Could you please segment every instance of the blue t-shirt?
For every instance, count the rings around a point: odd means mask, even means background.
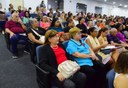
[[[76,52],[82,53],[85,54],[90,54],[90,50],[89,49],[90,47],[89,46],[85,41],[81,40],[81,43],[76,41],[77,40],[71,39],[70,39],[67,46],[66,51],[71,55],[75,53]],[[81,66],[86,65],[93,66],[93,63],[91,58],[83,58],[73,57],[74,60],[78,62],[77,63]]]

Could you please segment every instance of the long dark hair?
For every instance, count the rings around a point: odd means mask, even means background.
[[[24,14],[25,17],[27,17],[26,14],[27,12],[29,16],[28,16],[30,19],[30,15],[29,11],[25,11]]]
[[[99,30],[98,37],[100,37],[101,33],[104,32],[108,30],[109,29],[105,27],[103,28],[102,28]]]
[[[91,33],[95,30],[97,29],[94,27],[92,27],[88,29],[88,34],[91,35]]]
[[[115,27],[119,32],[120,30],[119,29],[121,25],[122,27],[122,24],[121,23],[117,23],[115,26]]]
[[[58,18],[54,18],[52,21],[50,28],[51,27],[55,27],[55,22],[58,21]],[[61,27],[61,23],[60,26],[58,27]]]

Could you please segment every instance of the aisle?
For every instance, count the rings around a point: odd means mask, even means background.
[[[11,57],[11,53],[7,50],[5,42],[4,37],[1,33],[0,35],[0,88],[38,88],[36,81],[36,74],[34,65],[30,62],[30,58],[29,55],[24,53],[23,56],[22,56],[18,59],[12,59]]]

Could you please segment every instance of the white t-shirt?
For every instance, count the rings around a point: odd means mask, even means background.
[[[79,22],[75,20],[73,20],[73,21],[76,27],[77,24],[79,24]]]

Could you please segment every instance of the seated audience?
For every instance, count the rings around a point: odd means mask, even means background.
[[[8,21],[11,19],[12,12],[15,10],[9,8],[8,10],[10,11],[6,13],[6,17]]]
[[[88,33],[86,25],[84,24],[85,22],[85,18],[81,17],[79,19],[79,24],[76,26],[81,30],[82,36],[83,37],[85,37],[89,35],[86,33]]]
[[[53,19],[53,13],[49,12],[47,15],[49,18],[51,22]]]
[[[70,55],[72,55],[74,60],[79,64],[81,68],[80,71],[86,74],[87,76],[87,88],[105,88],[102,86],[106,86],[104,85],[105,83],[105,69],[103,64],[99,62],[99,60],[94,53],[87,43],[85,41],[81,40],[81,36],[80,29],[75,27],[76,28],[71,28],[69,32],[71,37],[71,38],[68,43],[66,50]]]
[[[103,43],[107,42],[107,37],[109,30],[108,32],[108,28],[102,28],[99,32],[98,36],[99,34],[98,38],[100,45],[105,44]]]
[[[22,18],[25,16],[25,11],[27,11],[27,8],[24,7],[24,8],[19,15],[21,19]]]
[[[126,52],[122,52],[119,56],[115,65],[115,68],[114,69],[116,73],[115,75],[114,84],[114,88],[128,88],[128,83],[127,85],[128,81],[128,51],[124,51]]]
[[[107,39],[109,43],[114,45],[117,46],[128,47],[128,45],[120,40],[117,36],[117,29],[113,28],[110,30],[110,34],[108,36],[107,34]]]
[[[36,10],[34,13],[37,14],[40,12],[40,7],[38,6],[37,5]]]
[[[78,17],[76,16],[73,17],[73,21],[76,27],[77,24],[79,24],[78,19]]]
[[[57,31],[53,30],[48,30],[45,34],[45,41],[44,45],[42,49],[42,56],[40,61],[39,66],[46,71],[50,72],[51,73],[51,77],[53,81],[51,82],[54,82],[57,86],[59,88],[87,88],[85,87],[86,83],[86,76],[82,73],[78,71],[79,72],[77,72],[71,77],[67,79],[65,79],[61,72],[59,72],[57,68],[59,67],[57,66],[68,59],[71,59],[68,54],[67,54],[65,50],[61,44],[59,44],[59,37]]]
[[[27,30],[27,34],[29,39],[33,42],[35,43],[35,46],[37,46],[42,44],[43,45],[44,42],[43,42],[39,40],[41,38],[36,33],[38,33],[39,35],[44,36],[45,35],[46,30],[44,30],[43,28],[41,28],[38,26],[38,22],[37,19],[33,18],[30,20],[31,27]],[[35,32],[37,32],[35,33]]]
[[[47,16],[43,16],[42,21],[40,23],[40,27],[45,28],[43,29],[48,30],[48,28],[49,28],[51,24],[50,20]]]
[[[18,9],[19,14],[20,14],[22,10],[21,11],[21,6],[19,4]]]
[[[126,43],[126,39],[123,33],[122,34],[123,26],[123,25],[119,23],[118,22],[115,26],[115,28],[116,28],[118,32],[117,31],[117,36],[120,40],[121,41],[125,43]]]
[[[106,27],[105,22],[107,21],[101,20],[100,26],[98,27],[102,28]]]
[[[62,33],[60,36],[60,42],[64,43],[65,42],[69,40],[70,38],[70,37],[69,33]]]
[[[37,15],[37,18],[36,18],[39,22],[43,19],[43,15],[41,11],[39,11]]]
[[[51,24],[51,28],[50,26],[49,30],[52,29],[57,31],[58,32],[63,32],[63,31],[60,21],[56,18],[54,19],[53,20]]]
[[[41,7],[46,8],[46,6],[43,0],[42,0],[40,6]]]
[[[101,28],[101,30],[99,32],[99,37],[98,38],[100,45],[102,45],[106,42],[108,42],[107,39],[108,32],[108,28]],[[118,57],[119,53],[119,49],[115,49],[113,50],[112,51],[112,55],[111,56],[114,61],[115,62]],[[111,45],[111,44],[110,43],[110,45]],[[108,46],[109,46],[109,45],[108,44]]]
[[[86,40],[87,43],[95,53],[101,53],[99,52],[101,48],[105,48],[108,44],[107,40],[106,42],[104,42],[101,46],[97,38],[98,32],[98,31],[95,27],[91,27],[88,31],[88,35],[89,34]],[[102,59],[103,59],[103,58],[102,57]]]
[[[97,21],[96,21],[95,25],[96,23],[95,28],[99,31],[101,29],[100,26],[101,21],[99,20]]]
[[[128,20],[126,20],[126,24],[124,29],[123,30],[124,36],[125,34],[126,39],[128,39]]]
[[[93,22],[92,21],[88,21],[87,26],[88,24],[87,29],[88,29],[92,27],[93,27]]]
[[[15,11],[12,15],[12,19],[11,20],[6,22],[5,28],[7,28],[5,30],[8,34],[9,32],[11,45],[12,46],[11,49],[13,54],[13,58],[18,58],[17,55],[18,57],[18,53],[17,44],[19,40],[23,40],[27,41],[27,36],[26,36],[22,33],[25,33],[26,29],[26,27],[23,23],[19,17],[19,16],[18,12]]]
[[[65,13],[61,13],[60,18],[59,16],[59,20],[61,23],[66,22]]]
[[[22,18],[24,24],[25,24],[28,28],[30,24],[29,23],[30,19],[30,15],[29,11],[25,11],[24,14],[23,20]]]
[[[63,29],[65,33],[68,33],[70,29],[74,27],[75,26],[73,20],[69,19],[67,22],[67,27],[66,27]]]

